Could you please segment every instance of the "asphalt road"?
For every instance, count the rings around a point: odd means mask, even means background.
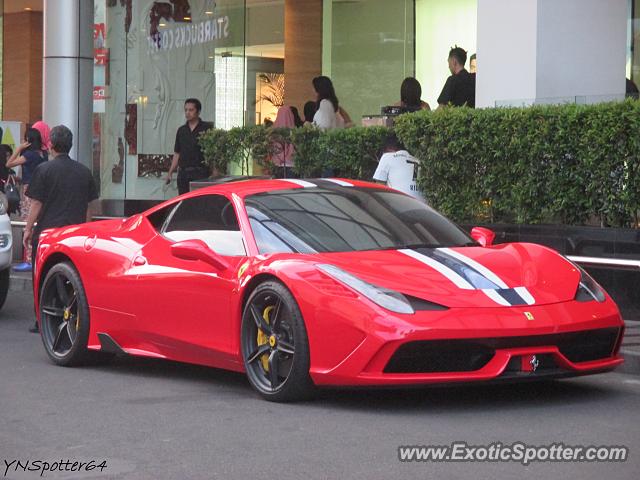
[[[290,405],[271,404],[256,397],[243,376],[211,369],[165,362],[123,358],[105,366],[70,369],[53,366],[46,356],[39,337],[26,331],[33,318],[30,292],[12,292],[0,316],[0,478],[39,478],[40,472],[21,472],[4,466],[14,461],[58,461],[106,462],[106,469],[80,473],[44,473],[43,478],[202,479],[436,479],[571,478],[607,480],[640,478],[640,377],[615,373],[543,384],[426,389],[405,391],[328,391],[312,402]],[[458,440],[473,445],[522,442],[538,446],[562,442],[566,445],[626,445],[629,449],[629,459],[623,463],[536,463],[524,466],[519,463],[401,463],[398,459],[399,445],[447,445]]]

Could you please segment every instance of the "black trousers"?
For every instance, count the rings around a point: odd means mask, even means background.
[[[32,287],[34,292],[37,291],[35,283],[35,274],[36,258],[37,250],[39,239],[40,232],[36,230],[32,233],[31,247],[32,249],[31,262],[32,260]],[[34,302],[34,314],[37,307]]]
[[[193,181],[205,179],[209,177],[209,169],[205,166],[201,166],[197,167],[181,167],[178,169],[177,182],[179,196],[190,191],[189,183]]]

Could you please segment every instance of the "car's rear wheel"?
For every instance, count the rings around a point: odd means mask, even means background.
[[[89,310],[85,292],[80,276],[74,267],[70,263],[62,262],[52,267],[47,274],[41,288],[39,298],[39,307],[41,336],[47,353],[54,363],[64,366],[73,366],[85,363],[90,357],[87,347],[89,332]]]
[[[0,271],[0,308],[2,308],[6,300],[8,294],[10,282],[10,268],[12,267],[8,267]]]
[[[276,281],[266,281],[258,286],[251,294],[246,303],[242,319],[241,344],[244,363],[248,378],[253,388],[267,400],[282,402],[301,400],[309,397],[313,392],[313,384],[309,375],[309,351],[307,334],[302,316],[294,297],[285,286]]]

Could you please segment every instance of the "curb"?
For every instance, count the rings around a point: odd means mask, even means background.
[[[633,350],[625,348],[621,348],[621,353],[624,358],[625,362],[621,366],[616,369],[617,372],[622,373],[633,375],[640,375],[640,350]]]
[[[10,276],[9,291],[32,291],[32,281],[31,274],[19,274],[12,272]]]

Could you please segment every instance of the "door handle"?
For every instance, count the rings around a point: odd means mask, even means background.
[[[134,266],[142,266],[147,264],[147,259],[143,256],[139,255],[134,258],[133,263]]]

